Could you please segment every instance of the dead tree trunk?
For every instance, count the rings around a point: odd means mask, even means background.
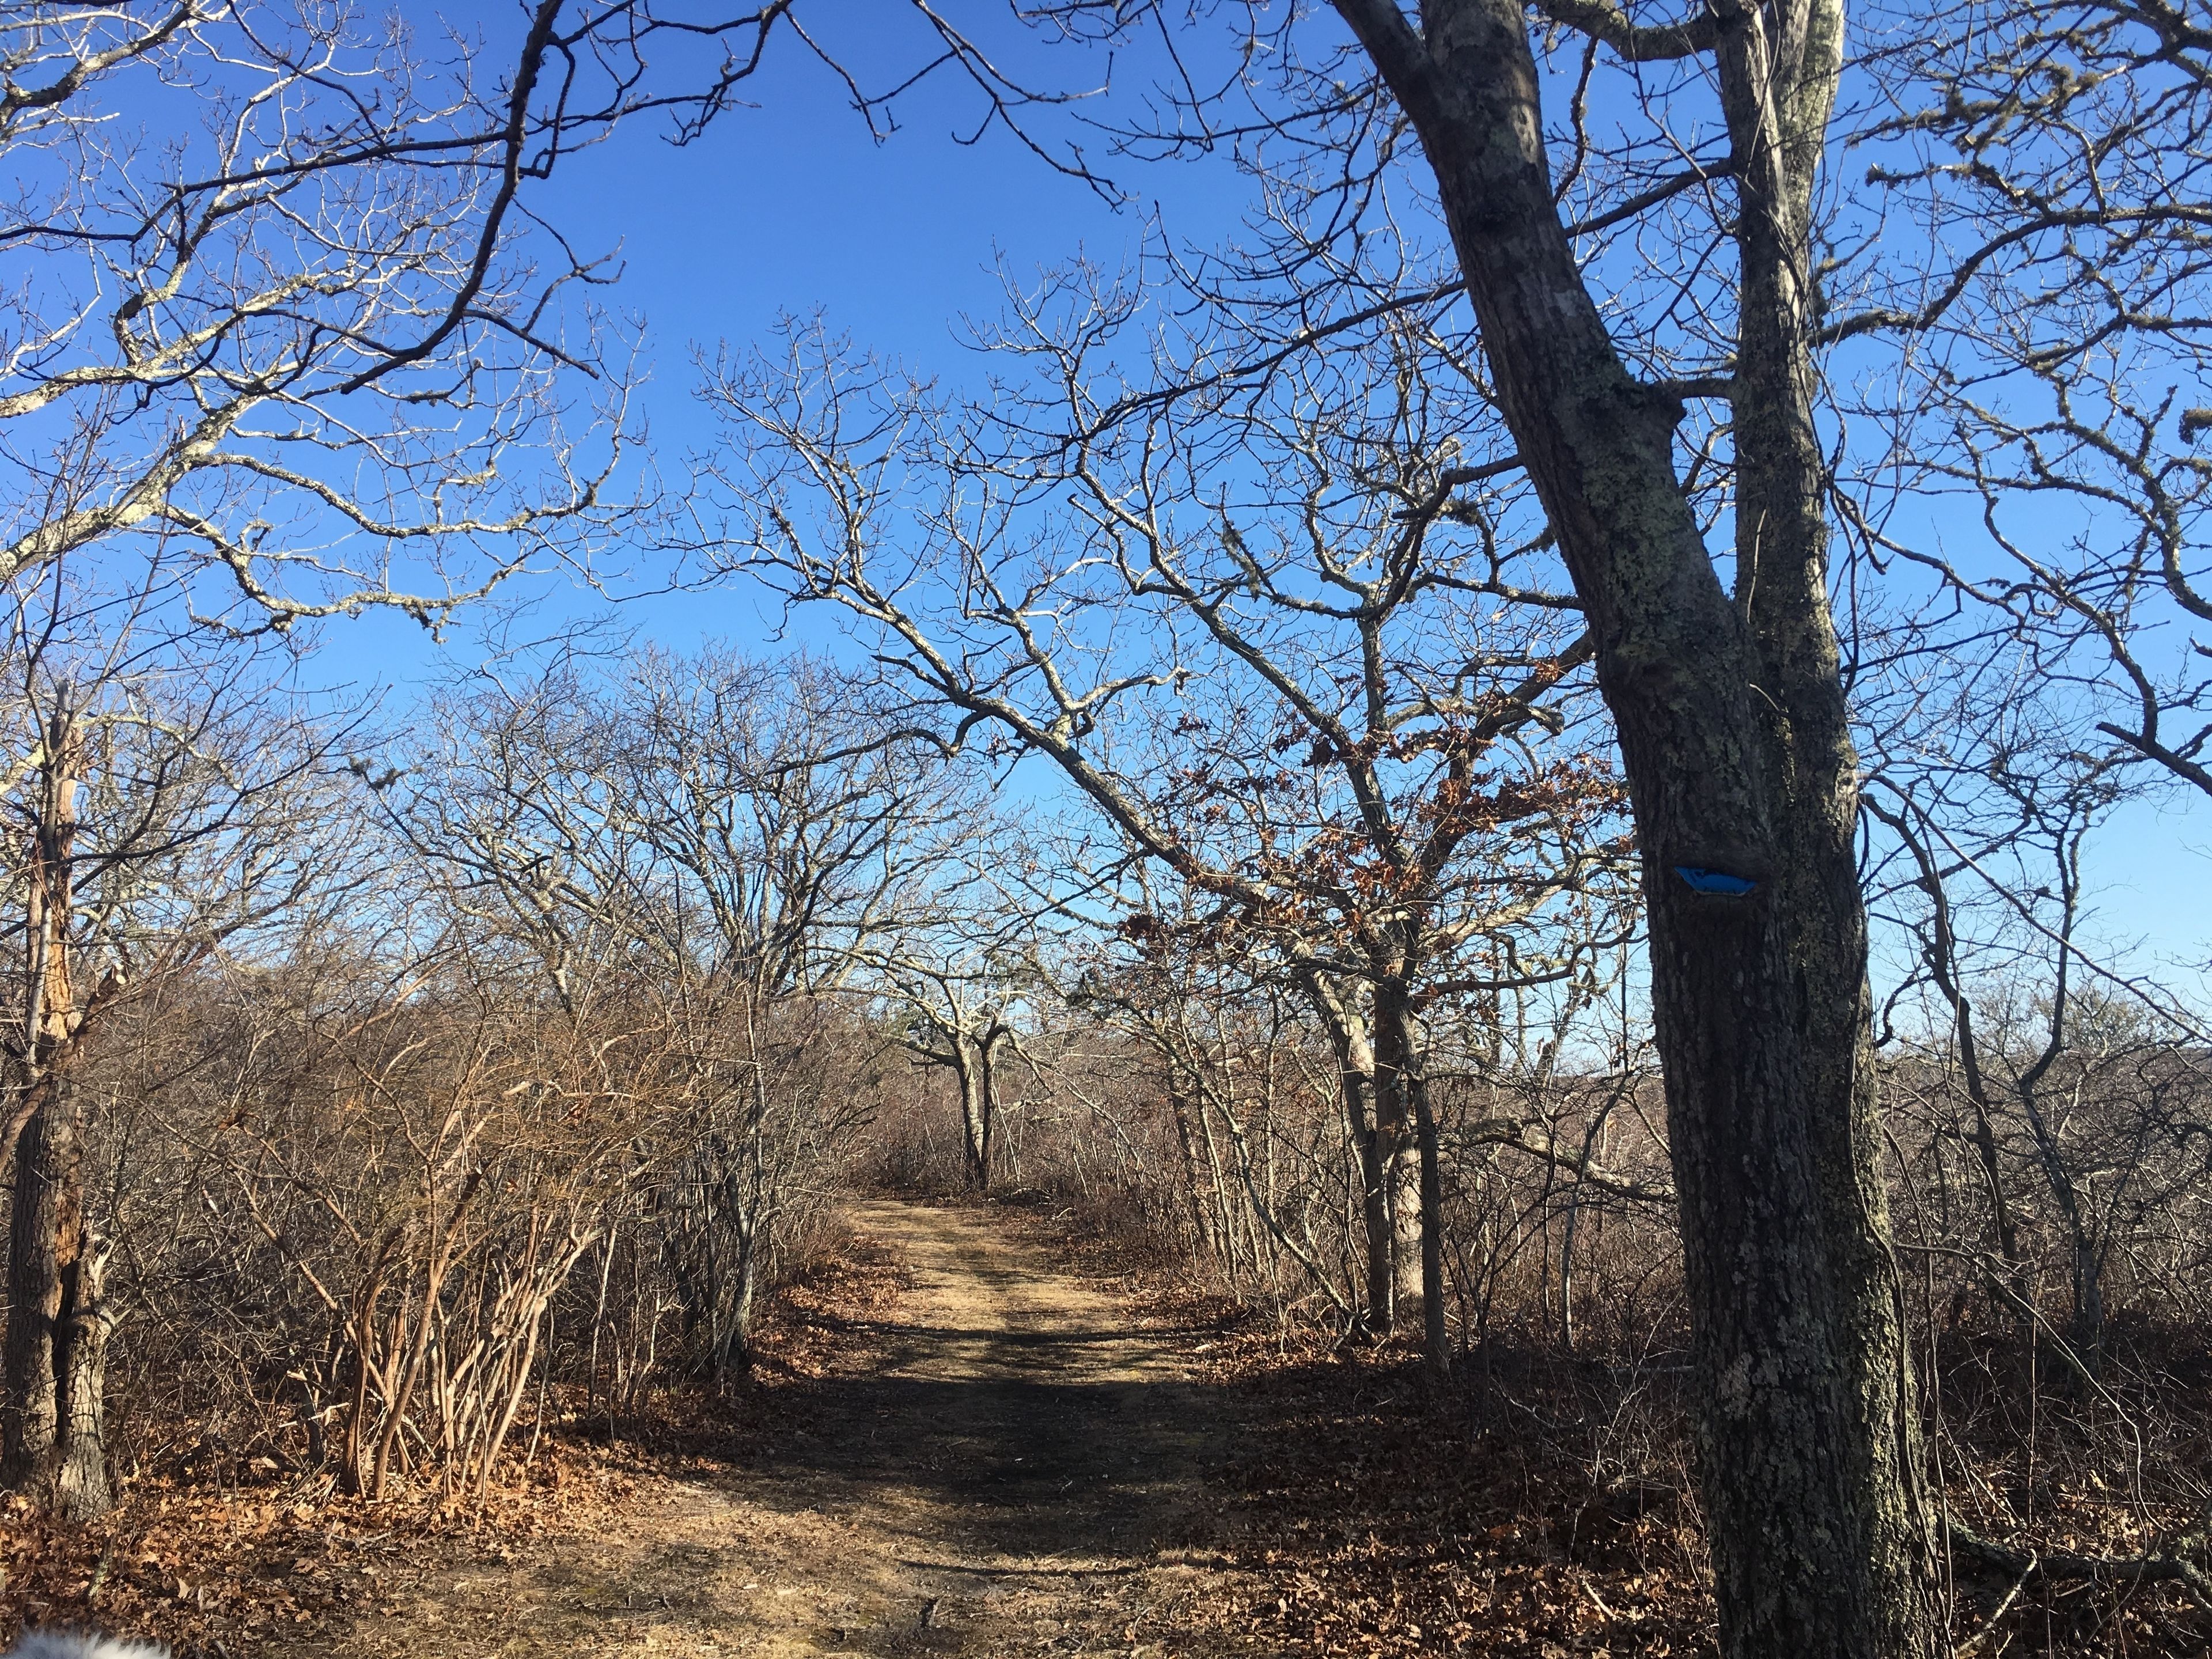
[[[84,1221],[81,1095],[64,1074],[48,1079],[44,1097],[18,1145],[9,1264],[10,1316],[6,1351],[5,1478],[9,1486],[75,1520],[98,1516],[111,1505],[102,1447],[106,1312],[101,1304],[102,1252],[88,1237]]]
[[[102,1301],[104,1252],[90,1235],[85,1212],[82,1100],[70,1072],[78,1020],[70,957],[76,794],[86,750],[81,723],[65,702],[48,721],[41,757],[40,801],[28,875],[27,1017],[16,1082],[30,1113],[15,1150],[9,1273],[10,1316],[4,1350],[6,1404],[0,1416],[0,1480],[40,1504],[76,1520],[98,1516],[112,1505],[104,1455],[104,1366],[108,1316]]]

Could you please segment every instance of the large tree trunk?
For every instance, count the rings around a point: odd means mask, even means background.
[[[79,1250],[64,1280],[56,1358],[59,1376],[60,1456],[55,1479],[54,1504],[58,1512],[71,1519],[86,1520],[106,1513],[113,1502],[105,1459],[105,1366],[110,1318],[104,1299],[105,1244],[81,1228]]]
[[[997,1103],[994,1066],[994,1053],[999,1032],[988,1028],[977,1043],[977,1092],[979,1133],[977,1144],[976,1182],[978,1191],[988,1191],[994,1160]],[[1014,1177],[1018,1182],[1018,1170]]]
[[[1421,1174],[1418,1140],[1404,1094],[1398,1092],[1387,1120],[1381,1110],[1391,1092],[1378,1087],[1374,1092],[1377,1105],[1377,1141],[1387,1200],[1388,1249],[1393,1330],[1404,1328],[1422,1304],[1421,1254]]]
[[[1425,1358],[1432,1374],[1441,1376],[1449,1370],[1451,1357],[1446,1319],[1446,1292],[1443,1263],[1443,1188],[1439,1133],[1425,1079],[1413,1079],[1409,1091],[1413,1108],[1419,1155],[1419,1273]]]
[[[73,1116],[74,1091],[58,1102],[51,1079],[16,1147],[9,1267],[9,1316],[5,1348],[4,1448],[0,1449],[0,1475],[9,1486],[43,1503],[52,1500],[61,1442],[59,1370],[56,1363],[61,1332],[65,1265],[76,1251],[76,1229],[64,1227],[64,1216],[75,1208],[65,1190],[76,1183],[80,1162]]]
[[[720,1351],[715,1354],[713,1382],[718,1388],[751,1369],[750,1320],[757,1294],[763,1251],[758,1225],[750,1214],[742,1212],[736,1227],[738,1255]]]
[[[1362,1223],[1365,1249],[1364,1304],[1358,1323],[1366,1337],[1378,1340],[1394,1334],[1401,1301],[1409,1304],[1419,1290],[1413,1249],[1419,1214],[1419,1177],[1412,1143],[1407,1136],[1403,1094],[1380,1087],[1374,1027],[1360,1007],[1346,1000],[1320,971],[1308,968],[1299,980],[1310,1003],[1328,1033],[1337,1060],[1346,1120],[1358,1154],[1361,1182]]]
[[[10,1316],[5,1347],[6,1406],[0,1436],[0,1476],[9,1487],[75,1520],[104,1514],[112,1501],[104,1462],[104,1369],[107,1316],[102,1304],[102,1260],[85,1226],[81,1093],[65,1073],[46,1079],[45,1097],[17,1146],[9,1277]]]
[[[1584,285],[1552,198],[1537,73],[1519,0],[1432,0],[1418,35],[1391,0],[1338,0],[1413,123],[1433,169],[1504,413],[1586,611],[1601,687],[1615,718],[1642,847],[1656,1033],[1664,1065],[1697,1369],[1699,1456],[1724,1653],[1733,1659],[1884,1659],[1928,1653],[1926,1536],[1914,1490],[1917,1443],[1877,1159],[1869,1053],[1865,926],[1854,860],[1855,765],[1826,588],[1820,457],[1810,415],[1804,201],[1840,51],[1840,15],[1811,9],[1788,109],[1741,108],[1745,87],[1768,85],[1757,15],[1733,10],[1719,27],[1745,219],[1736,414],[1739,596],[1723,591],[1674,467],[1679,398],[1630,374]]]
[[[1379,1086],[1373,1048],[1365,1032],[1354,1028],[1340,1012],[1323,1009],[1336,1042],[1344,1109],[1358,1157],[1365,1262],[1365,1304],[1360,1322],[1367,1337],[1378,1340],[1395,1333],[1401,1299],[1410,1301],[1402,1220],[1418,1209],[1406,1200],[1415,1194],[1403,1117]]]
[[[959,1088],[963,1139],[963,1163],[969,1187],[978,1193],[988,1190],[988,1170],[986,1115],[981,1056],[973,1052],[974,1046],[964,1037],[956,1036],[953,1040],[955,1056],[954,1070]]]

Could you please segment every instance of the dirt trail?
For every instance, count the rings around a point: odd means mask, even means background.
[[[744,1468],[714,1481],[674,1483],[665,1504],[641,1514],[635,1537],[582,1542],[528,1565],[445,1585],[416,1605],[450,1634],[448,1651],[867,1656],[1127,1655],[1203,1659],[1220,1648],[1178,1632],[1180,1610],[1227,1590],[1225,1576],[1186,1548],[1204,1532],[1204,1470],[1224,1453],[1227,1432],[1183,1370],[1194,1334],[1138,1329],[1121,1301],[1054,1267],[1039,1249],[970,1212],[877,1202],[855,1208],[854,1224],[902,1257],[916,1280],[894,1322],[872,1329],[878,1359],[861,1375],[828,1384],[817,1434],[793,1436]],[[379,1651],[378,1632],[358,1632],[348,1651]]]

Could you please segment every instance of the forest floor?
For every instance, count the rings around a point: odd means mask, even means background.
[[[75,1528],[15,1509],[0,1516],[0,1638],[22,1626],[91,1626],[169,1643],[183,1658],[490,1659],[535,1654],[1085,1659],[1224,1659],[1232,1655],[1668,1656],[1711,1652],[1708,1606],[1680,1521],[1635,1495],[1629,1520],[1589,1507],[1584,1472],[1534,1454],[1527,1423],[1497,1423],[1495,1455],[1468,1455],[1479,1435],[1402,1352],[1337,1352],[1316,1333],[1256,1328],[1232,1302],[1133,1271],[1119,1248],[1025,1208],[875,1200],[850,1207],[851,1237],[779,1297],[763,1322],[756,1381],[720,1414],[676,1425],[653,1447],[549,1432],[524,1477],[467,1511],[304,1496],[280,1474],[137,1479],[114,1516]]]
[[[549,1431],[524,1477],[467,1510],[307,1499],[281,1476],[133,1480],[117,1514],[88,1528],[0,1513],[0,1639],[22,1625],[94,1625],[210,1658],[507,1659],[529,1655],[987,1659],[1229,1659],[1229,1656],[1665,1659],[1714,1653],[1711,1606],[1665,1364],[1636,1369],[1489,1354],[1480,1371],[1438,1389],[1403,1351],[1346,1350],[1132,1266],[1121,1247],[1025,1208],[874,1200],[851,1207],[851,1237],[779,1296],[763,1322],[756,1381],[719,1413],[669,1426],[653,1446]],[[2212,1650],[2172,1595],[2145,1591],[2090,1607],[2014,1611],[2020,1654],[2179,1656]]]
[[[757,1380],[720,1420],[685,1425],[678,1452],[549,1439],[530,1480],[470,1518],[337,1499],[293,1503],[280,1480],[210,1492],[204,1480],[131,1482],[115,1516],[74,1528],[12,1507],[0,1517],[0,1628],[94,1626],[219,1659],[330,1653],[380,1659],[481,1659],[519,1655],[971,1656],[1025,1653],[1209,1656],[1251,1645],[1184,1631],[1194,1603],[1218,1598],[1237,1575],[1191,1545],[1204,1532],[1208,1479],[1230,1444],[1218,1405],[1190,1374],[1204,1332],[1174,1318],[1139,1316],[1126,1296],[1054,1261],[1023,1212],[876,1200],[850,1206],[851,1236],[830,1263],[780,1296],[765,1322]]]
[[[667,1653],[752,1656],[1157,1653],[1212,1654],[1182,1637],[1190,1603],[1222,1595],[1230,1574],[1191,1545],[1203,1529],[1206,1471],[1224,1455],[1224,1429],[1188,1371],[1193,1331],[1133,1316],[1127,1302],[1045,1260],[1037,1246],[977,1211],[875,1201],[851,1211],[855,1231],[904,1271],[895,1306],[850,1328],[800,1413],[727,1471],[695,1474],[639,1488],[620,1530],[570,1532],[510,1567],[431,1575],[335,1644],[360,1656]]]

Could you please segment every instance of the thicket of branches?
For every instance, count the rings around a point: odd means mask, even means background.
[[[2163,1584],[2212,1608],[2212,1475],[2187,1398],[2212,1307],[2212,1029],[2190,977],[2148,972],[2096,931],[2094,854],[2122,810],[2205,792],[2199,368],[2204,33],[2180,13],[2076,0],[1889,23],[1861,50],[1826,0],[1780,0],[1656,23],[1601,3],[1222,9],[1212,25],[1075,0],[1033,16],[1079,51],[1151,22],[1230,66],[1060,143],[1063,95],[1020,85],[935,11],[913,12],[930,54],[1048,162],[1094,184],[1191,149],[1231,155],[1255,204],[1237,240],[1012,285],[973,396],[922,383],[812,320],[715,361],[702,391],[720,431],[672,500],[631,470],[629,341],[535,203],[562,155],[642,119],[694,137],[781,42],[836,61],[782,3],[734,16],[543,0],[505,57],[333,12],[183,3],[0,16],[0,144],[20,183],[1,210],[0,814],[0,1148],[11,1179],[0,1480],[80,1517],[146,1468],[332,1493],[479,1498],[553,1431],[621,1435],[675,1401],[741,1396],[760,1305],[863,1183],[1044,1198],[1290,1330],[1423,1364],[1435,1384],[1508,1353],[1582,1367],[1699,1470],[1731,1652],[1925,1650],[1925,1598],[2065,1581]],[[434,627],[536,570],[597,575],[617,544],[841,627],[850,651],[665,650],[584,630],[507,651],[398,713],[312,689],[315,627],[380,606]]]
[[[448,692],[428,739],[364,756],[369,733],[302,719],[280,739],[281,685],[209,687],[184,663],[64,673],[54,631],[19,634],[9,684],[23,750],[14,805],[36,846],[51,799],[56,709],[86,730],[69,836],[70,932],[36,932],[38,866],[18,871],[11,938],[70,957],[73,1023],[43,1061],[78,1104],[72,1204],[95,1275],[77,1280],[70,1315],[104,1334],[115,1420],[106,1458],[362,1490],[481,1490],[520,1425],[622,1431],[665,1392],[725,1388],[743,1375],[750,1311],[855,1183],[1043,1195],[1182,1261],[1254,1308],[1358,1342],[1379,1340],[1370,1211],[1377,1089],[1344,1028],[1371,1015],[1371,989],[1323,983],[1267,927],[1116,854],[1110,837],[1038,839],[962,805],[986,781],[865,714],[868,688],[815,662],[574,648],[489,672]],[[2079,976],[2057,944],[2016,932],[1970,941],[1893,1017],[1882,1066],[1895,1200],[1929,1364],[2042,1355],[2075,1404],[2155,1387],[2174,1344],[2206,1319],[2212,1171],[2206,1048],[2192,1030]],[[1632,916],[1570,909],[1516,942],[1517,982],[1435,988],[1414,1009],[1434,1201],[1411,1182],[1390,1235],[1436,1254],[1443,1366],[1498,1344],[1668,1367],[1685,1334],[1664,1115],[1635,975]],[[2144,1462],[2146,1505],[2186,1504],[2189,1464]],[[1386,1291],[1425,1294],[1386,1249]],[[51,1017],[18,995],[12,1031]]]

